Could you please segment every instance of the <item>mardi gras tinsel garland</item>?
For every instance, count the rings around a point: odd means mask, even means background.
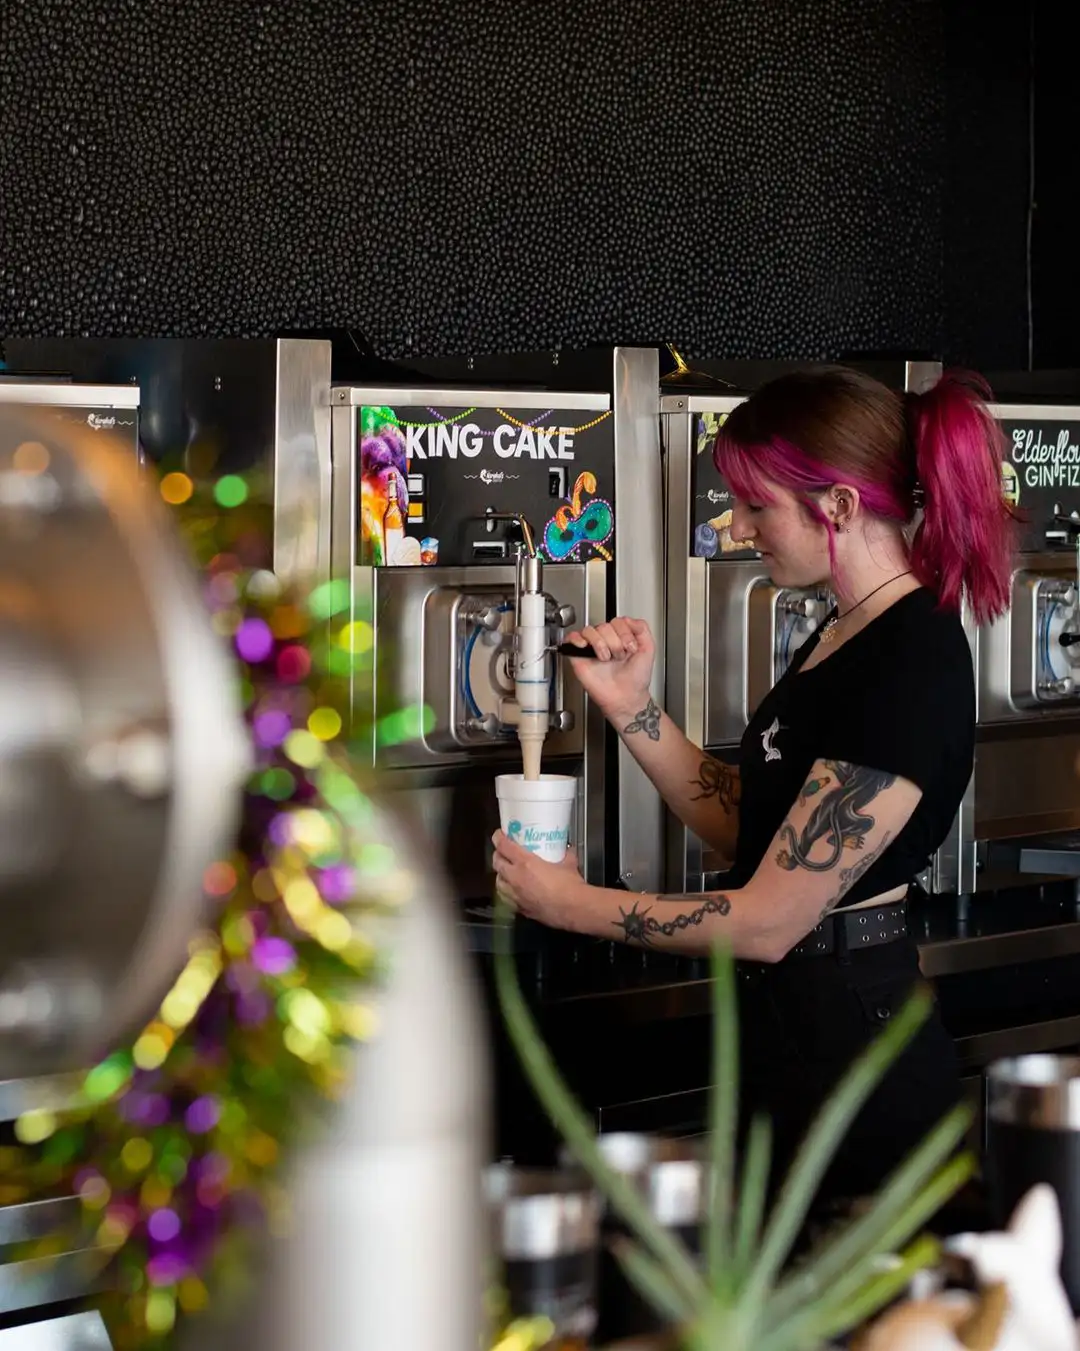
[[[373,806],[355,776],[344,745],[348,682],[369,672],[373,637],[368,623],[349,612],[348,585],[328,582],[306,595],[288,595],[271,572],[255,565],[266,537],[257,520],[236,512],[222,548],[220,500],[188,518],[187,534],[203,567],[204,591],[215,629],[232,645],[255,757],[237,848],[206,870],[203,885],[212,910],[206,928],[191,940],[188,962],[154,1018],[129,1047],[114,1052],[87,1073],[70,1111],[27,1113],[16,1125],[22,1148],[0,1151],[0,1203],[76,1193],[108,1281],[102,1308],[117,1350],[163,1345],[183,1315],[195,1313],[243,1272],[247,1233],[283,1220],[280,1161],[301,1136],[308,1106],[334,1097],[348,1080],[354,1046],[374,1029],[382,964],[371,922],[393,908],[397,860],[370,834]],[[52,1235],[32,1252],[36,1257],[61,1250],[71,1235]],[[383,731],[384,739],[408,733],[400,714]]]

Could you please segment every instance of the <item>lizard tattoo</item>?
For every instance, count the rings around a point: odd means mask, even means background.
[[[716,797],[725,812],[730,812],[732,808],[739,805],[741,794],[741,782],[738,772],[711,756],[706,756],[701,762],[697,778],[691,781],[692,785],[698,787],[700,791],[690,799],[696,801]]]
[[[707,914],[725,916],[730,912],[731,906],[729,899],[724,895],[706,896],[701,905],[689,913],[680,913],[667,921],[660,921],[652,916],[650,907],[639,909],[640,902],[635,901],[628,912],[620,907],[621,918],[613,923],[622,930],[625,941],[650,946],[655,936],[672,937],[677,933],[700,925]],[[691,896],[658,896],[657,901],[691,900]]]
[[[878,795],[895,782],[895,775],[838,761],[826,761],[836,786],[824,792],[800,833],[786,821],[779,832],[785,846],[778,851],[775,861],[784,870],[793,871],[800,867],[815,872],[831,871],[839,862],[844,849],[860,850],[865,837],[873,828],[876,820],[866,810]],[[830,855],[822,861],[811,860],[811,853],[818,841],[824,841],[830,848]]]

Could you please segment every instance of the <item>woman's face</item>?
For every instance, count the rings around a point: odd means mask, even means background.
[[[769,502],[735,500],[731,528],[732,540],[745,541],[759,551],[774,584],[787,587],[809,587],[827,580],[831,571],[827,532],[824,526],[814,519],[803,503],[789,490],[774,486],[769,489],[773,500]]]

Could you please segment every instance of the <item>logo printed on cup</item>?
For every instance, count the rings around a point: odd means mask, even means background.
[[[569,830],[560,828],[546,829],[536,826],[523,826],[519,820],[513,820],[508,824],[507,835],[512,841],[535,853],[546,845],[561,845],[565,847],[569,844]]]

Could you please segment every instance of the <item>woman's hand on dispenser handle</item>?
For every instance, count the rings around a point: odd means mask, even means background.
[[[626,717],[633,718],[648,703],[655,656],[655,645],[648,624],[643,620],[626,617],[617,618],[567,635],[567,647],[592,648],[593,656],[569,659],[577,680],[610,720]]]

